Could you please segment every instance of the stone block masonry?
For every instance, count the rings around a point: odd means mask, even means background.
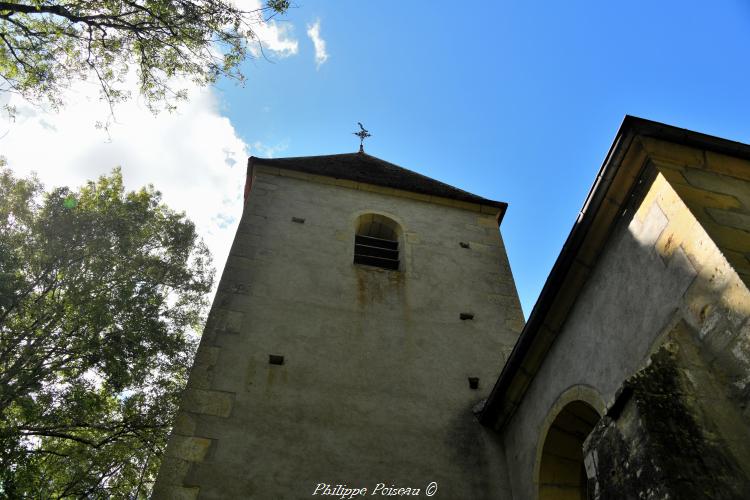
[[[684,334],[676,334],[651,357],[648,365],[625,382],[608,413],[594,429],[584,444],[585,463],[593,500],[628,498],[659,499],[665,498],[719,500],[738,500],[750,498],[749,467],[747,453],[737,446],[739,440],[745,448],[749,437],[736,408],[725,394],[721,383],[701,358],[698,347],[684,327],[677,329]]]
[[[520,305],[495,217],[477,205],[345,182],[299,173],[284,176],[281,170],[258,168],[209,317],[153,498],[307,498],[319,482],[371,488],[384,481],[399,487],[424,488],[432,482],[438,483],[438,498],[495,498],[509,491],[501,448],[474,416],[472,408],[487,395],[524,323]],[[353,264],[356,222],[362,214],[384,215],[400,225],[399,271]],[[270,356],[283,356],[283,364],[269,363]],[[461,320],[461,312],[473,315],[473,320]],[[479,379],[475,389],[467,380]]]

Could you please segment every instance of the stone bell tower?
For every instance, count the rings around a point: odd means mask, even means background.
[[[476,196],[363,153],[276,159],[249,158],[244,211],[215,297],[154,492],[154,498],[240,499],[305,498],[365,489],[367,496],[386,494],[388,489],[435,490],[435,498],[495,498],[504,496],[509,488],[499,471],[505,467],[504,453],[492,434],[478,423],[472,410],[486,398],[522,328],[523,317],[499,229],[507,204]]]

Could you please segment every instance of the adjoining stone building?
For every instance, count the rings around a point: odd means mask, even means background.
[[[640,119],[626,117],[526,325],[485,406],[480,420],[501,434],[514,499],[646,498],[705,499],[750,499],[750,292],[750,146]]]
[[[378,486],[419,489],[422,498],[431,482],[437,483],[436,499],[750,498],[750,146],[627,116],[525,327],[498,227],[507,205],[473,195],[362,153],[302,158],[250,159],[244,212],[212,309],[154,492],[154,498],[310,498],[320,484],[366,489],[369,497]]]

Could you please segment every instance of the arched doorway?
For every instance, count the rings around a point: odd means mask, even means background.
[[[573,401],[564,406],[558,414],[548,430],[543,446],[539,471],[539,500],[586,500],[590,499],[587,485],[587,481],[583,458],[582,444],[600,418],[599,414],[592,406],[582,401]]]

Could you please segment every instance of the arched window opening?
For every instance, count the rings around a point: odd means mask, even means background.
[[[583,443],[600,418],[598,412],[588,404],[581,401],[574,401],[565,406],[555,419],[547,433],[543,447],[539,474],[539,500],[571,499],[586,500],[592,498],[586,475],[582,447]]]
[[[354,263],[394,270],[399,270],[399,242],[400,228],[396,222],[384,216],[377,214],[367,214],[359,217],[355,238]]]

